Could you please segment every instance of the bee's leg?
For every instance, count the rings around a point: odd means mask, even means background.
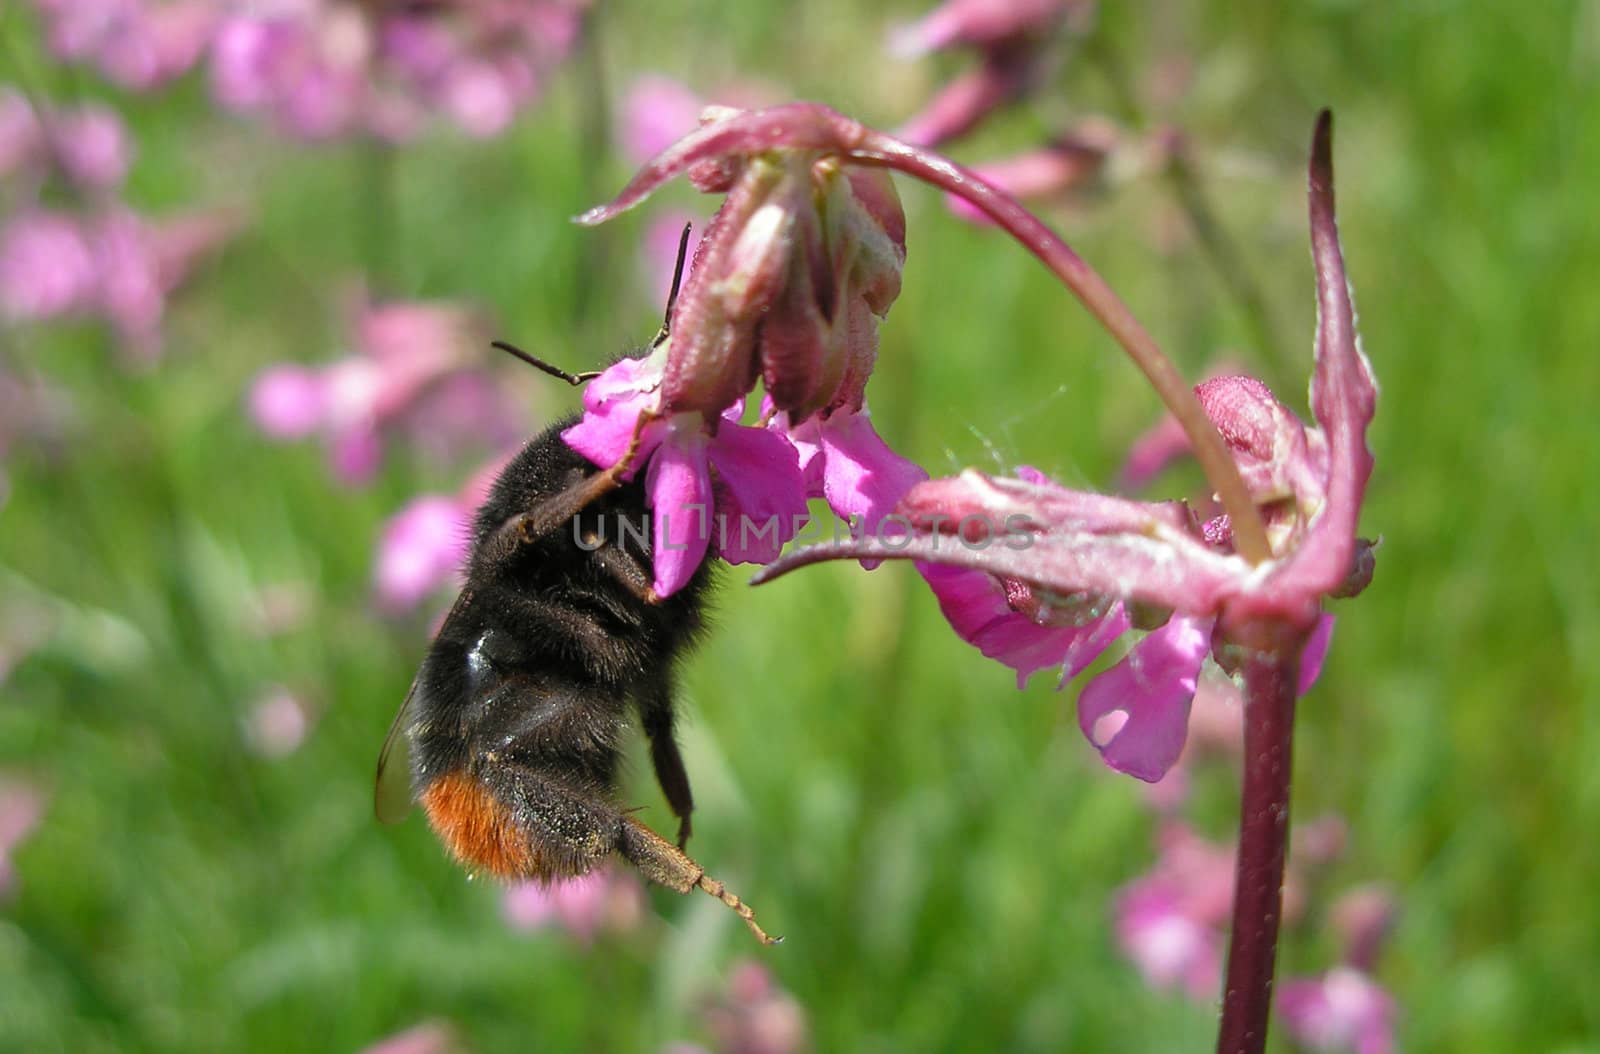
[[[675,846],[632,818],[624,816],[618,852],[650,880],[681,893],[688,893],[697,888],[720,900],[737,914],[762,944],[778,944],[783,938],[769,936],[756,921],[752,909],[720,882],[707,875],[702,867]]]
[[[674,714],[671,682],[664,679],[644,689],[639,698],[643,727],[650,741],[652,762],[658,781],[670,807],[680,821],[677,843],[679,849],[685,848],[692,829],[691,818],[694,804],[686,769],[674,736]]]
[[[527,834],[531,858],[544,866],[537,868],[546,877],[587,874],[608,852],[616,852],[636,867],[646,879],[685,895],[698,888],[719,899],[736,912],[762,943],[776,943],[755,921],[752,910],[721,883],[707,876],[703,868],[672,844],[604,800],[543,770],[505,761],[485,773],[498,798],[510,808],[514,822]]]
[[[561,529],[569,529],[576,516],[593,501],[622,485],[625,475],[639,451],[644,430],[657,417],[653,412],[645,411],[639,414],[629,447],[614,465],[587,477],[581,482],[549,498],[528,510],[510,517],[488,538],[475,555],[473,570],[491,571],[513,556],[521,545],[530,543]]]
[[[594,546],[593,557],[596,564],[615,581],[641,601],[650,604],[660,604],[661,598],[654,592],[651,574],[635,555],[608,541],[604,541],[595,536],[589,536],[584,539],[585,545]]]

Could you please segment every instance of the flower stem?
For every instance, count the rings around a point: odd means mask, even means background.
[[[1237,552],[1253,564],[1260,563],[1271,555],[1262,520],[1223,440],[1206,415],[1189,384],[1103,278],[1044,223],[1009,196],[984,182],[972,172],[938,155],[869,129],[850,152],[850,159],[896,169],[957,196],[975,206],[1029,250],[1070,289],[1128,353],[1185,431],[1195,456],[1231,520]]]
[[[1291,774],[1292,735],[1299,657],[1305,637],[1285,627],[1258,623],[1244,628],[1242,656],[1245,707],[1243,788],[1231,929],[1217,1054],[1260,1054],[1264,1050],[1271,1004],[1287,844]]]

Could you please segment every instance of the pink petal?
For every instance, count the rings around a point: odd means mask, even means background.
[[[807,511],[804,481],[795,449],[785,437],[767,429],[741,426],[724,421],[710,443],[709,456],[718,473],[718,506],[717,515],[719,554],[729,563],[755,562],[764,563],[775,558],[783,545],[806,523]]]
[[[1116,936],[1124,954],[1135,963],[1148,984],[1161,989],[1180,985],[1193,999],[1214,999],[1220,988],[1223,957],[1221,934],[1186,910],[1182,893],[1167,879],[1154,877],[1141,880],[1119,895],[1116,904]]]
[[[1301,655],[1297,691],[1298,696],[1305,696],[1315,684],[1320,675],[1330,647],[1335,617],[1328,614],[1323,614],[1309,637]]]
[[[391,610],[405,610],[414,606],[430,592],[451,580],[466,558],[470,529],[469,511],[452,497],[427,496],[415,500],[388,522],[380,540],[375,582],[378,597],[383,606]]]
[[[1021,95],[1032,82],[1038,71],[1037,55],[1009,53],[986,58],[978,68],[963,73],[945,85],[920,111],[905,122],[895,133],[896,137],[917,146],[932,148],[968,132],[999,108]]]
[[[365,425],[357,425],[338,432],[329,437],[328,456],[330,465],[336,477],[347,484],[358,485],[368,482],[376,472],[381,463],[383,454],[382,439],[377,430]]]
[[[1079,726],[1111,768],[1149,782],[1157,782],[1178,759],[1185,740],[1189,710],[1195,691],[1198,672],[1210,648],[1212,620],[1173,616],[1166,625],[1146,636],[1122,661],[1087,683],[1079,699]],[[1124,718],[1121,727],[1110,733],[1105,725],[1118,713]]]
[[[1061,667],[1064,680],[1072,678],[1097,657],[1114,639],[1127,629],[1127,619],[1120,606],[1103,618],[1078,626],[1046,626],[1009,607],[1003,587],[992,577],[981,572],[921,563],[916,566],[932,589],[947,620],[960,638],[977,647],[986,656],[1016,670],[1019,690],[1035,670]]]
[[[707,457],[707,439],[700,431],[686,428],[673,432],[658,448],[651,460],[646,482],[648,503],[653,511],[654,590],[661,597],[669,596],[686,584],[704,559],[709,544],[713,497]]]
[[[947,0],[914,23],[894,30],[890,35],[889,51],[898,57],[908,58],[958,45],[982,48],[994,47],[1022,37],[1048,33],[1065,14],[1070,4],[1065,0]]]
[[[582,420],[562,433],[564,441],[595,464],[608,468],[621,459],[632,441],[640,413],[655,407],[661,375],[659,364],[646,359],[623,358],[587,384],[584,395],[585,412]],[[666,434],[666,422],[656,422],[647,427],[642,437],[640,450],[627,476],[631,478]]]
[[[70,177],[81,186],[97,188],[111,188],[121,184],[129,166],[131,149],[125,129],[119,117],[110,110],[92,106],[59,118],[55,131],[55,144],[59,159]]]
[[[1349,1052],[1353,1054],[1391,1054],[1395,1045],[1394,1036],[1396,1008],[1392,997],[1369,977],[1357,970],[1340,966],[1320,977],[1288,979],[1281,983],[1276,998],[1277,1009],[1287,1032],[1299,1043],[1312,1050]]]
[[[797,426],[789,426],[787,415],[781,414],[771,418],[770,427],[785,434],[796,451],[803,478],[807,498],[822,498],[825,493],[824,461],[820,418],[813,416]],[[764,397],[762,407],[763,418],[770,416],[772,408],[770,398]]]
[[[910,489],[929,477],[921,467],[895,453],[873,429],[868,413],[864,409],[854,413],[841,410],[830,417],[821,425],[820,436],[824,457],[824,496],[835,513],[845,519],[857,518],[863,531],[874,536],[880,533],[883,518],[891,513]]]
[[[270,367],[262,372],[252,384],[249,395],[249,410],[254,421],[263,432],[275,439],[295,439],[310,435],[321,423],[325,406],[324,386],[320,377],[315,371],[300,366],[284,364]]]
[[[19,213],[0,234],[0,312],[17,319],[43,319],[86,308],[94,296],[97,277],[96,259],[89,238],[76,220],[64,214],[48,212]]]
[[[623,104],[619,135],[623,150],[636,163],[642,163],[669,147],[673,142],[695,130],[703,103],[695,93],[679,81],[659,75],[645,75],[637,78],[629,88]]]
[[[458,1040],[454,1031],[448,1024],[440,1022],[425,1022],[380,1040],[362,1049],[358,1054],[463,1054],[464,1048]]]

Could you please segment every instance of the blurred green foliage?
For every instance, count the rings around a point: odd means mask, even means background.
[[[565,222],[629,175],[621,159],[585,160],[586,97],[599,77],[614,100],[636,71],[664,71],[702,90],[752,76],[884,126],[905,117],[953,62],[906,65],[882,56],[886,12],[828,0],[799,8],[605,3],[592,68],[575,63],[508,138],[482,144],[444,134],[391,157],[382,194],[359,146],[294,147],[212,110],[196,77],[152,96],[118,98],[140,144],[129,197],[145,208],[242,201],[255,222],[177,302],[164,362],[134,372],[93,327],[37,327],[3,333],[7,366],[37,371],[72,393],[77,426],[57,451],[14,450],[0,528],[0,590],[55,611],[53,635],[0,687],[0,766],[49,788],[46,819],[14,855],[21,886],[0,912],[0,1051],[353,1050],[427,1017],[451,1020],[474,1051],[653,1051],[674,1038],[706,1039],[696,1013],[733,961],[757,955],[806,1008],[816,1051],[1159,1051],[1208,1049],[1214,1014],[1145,987],[1111,942],[1109,899],[1150,861],[1153,823],[1135,783],[1103,771],[1047,677],[1018,694],[1009,673],[955,640],[910,568],[821,567],[754,591],[728,573],[713,636],[685,671],[686,753],[699,800],[695,853],[789,940],[764,951],[710,898],[654,893],[643,929],[590,946],[507,929],[492,885],[466,882],[417,818],[395,830],[371,821],[371,764],[426,643],[429,613],[396,622],[373,614],[369,583],[377,527],[413,493],[456,488],[470,466],[425,465],[396,450],[375,487],[350,493],[334,485],[314,444],[270,445],[241,412],[248,380],[269,361],[326,361],[342,340],[334,286],[360,273],[392,295],[473,299],[491,307],[505,336],[576,369],[650,336],[658,310],[634,272],[640,215],[593,233]],[[1343,813],[1352,835],[1332,885],[1382,879],[1399,891],[1404,915],[1379,973],[1403,1006],[1403,1049],[1600,1051],[1593,973],[1600,956],[1600,566],[1600,458],[1594,407],[1600,392],[1600,3],[1211,3],[1112,4],[1040,98],[952,151],[972,161],[1028,144],[1063,118],[1113,106],[1101,56],[1117,54],[1151,122],[1180,126],[1196,149],[1206,192],[1264,294],[1278,346],[1265,347],[1183,226],[1167,182],[1145,177],[1055,219],[1192,376],[1224,354],[1261,372],[1291,404],[1302,405],[1314,318],[1304,222],[1303,155],[1316,108],[1334,107],[1341,220],[1365,343],[1383,385],[1365,530],[1383,537],[1374,585],[1342,614],[1327,674],[1300,708],[1297,814]],[[926,189],[902,186],[911,225],[904,294],[889,317],[871,397],[881,433],[935,472],[1030,462],[1072,483],[1103,484],[1158,407],[1111,343],[1033,261],[994,232],[962,226]],[[319,716],[303,748],[276,761],[248,752],[240,732],[250,704],[275,682],[309,697]],[[1,61],[45,96],[107,95],[89,75],[46,63],[25,17],[10,17]],[[315,597],[307,622],[279,637],[251,630],[262,589],[301,582]],[[508,367],[528,396],[530,434],[574,398]],[[669,821],[640,754],[626,793],[657,826]],[[1327,945],[1291,934],[1283,955],[1291,972],[1327,966]],[[1220,837],[1234,822],[1220,793],[1206,823]],[[1161,99],[1150,85],[1187,70],[1187,90]],[[1180,469],[1158,485],[1181,496],[1199,481]]]

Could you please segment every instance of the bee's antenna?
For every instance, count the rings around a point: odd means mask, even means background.
[[[657,335],[652,341],[650,347],[655,349],[670,336],[670,324],[672,315],[680,289],[686,258],[692,223],[686,223],[681,234],[672,282],[662,323]]]
[[[599,376],[602,371],[594,371],[575,374],[565,371],[538,358],[505,341],[496,340],[491,342],[491,346],[506,352],[549,375],[565,381],[570,385],[576,387]]]

